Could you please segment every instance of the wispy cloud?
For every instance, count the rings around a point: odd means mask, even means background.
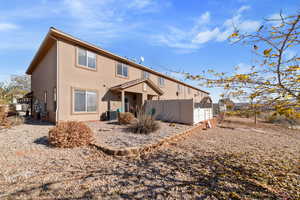
[[[1,23],[0,21],[0,31],[6,31],[15,30],[19,28],[19,26],[15,25],[17,24],[7,23]]]
[[[168,26],[168,32],[165,34],[161,34],[155,35],[152,37],[154,41],[154,43],[158,45],[162,45],[170,47],[175,48],[179,51],[176,52],[183,53],[190,53],[191,51],[199,48],[199,44],[194,41],[199,40],[201,40],[201,36],[200,34],[198,38],[196,37],[202,27],[207,25],[210,21],[210,12],[206,12],[196,19],[192,28],[188,31],[172,26]]]
[[[241,13],[245,11],[250,9],[251,7],[247,5],[243,5],[245,6],[241,6],[238,10],[238,11],[236,12]]]
[[[209,30],[203,31],[198,33],[192,41],[194,43],[199,44],[203,44],[218,37],[218,36],[220,33],[219,27],[218,29],[217,27],[211,30]]]
[[[250,6],[242,6],[236,11],[235,15],[230,18],[225,20],[224,23],[218,26],[214,26],[210,25],[211,19],[211,15],[208,11],[202,14],[194,23],[193,27],[189,30],[185,30],[177,28],[173,26],[169,27],[167,33],[159,34],[153,37],[156,41],[155,44],[163,45],[169,47],[176,48],[176,52],[179,49],[184,50],[181,52],[191,52],[199,48],[204,44],[211,41],[220,42],[225,41],[234,30],[236,26],[240,31],[245,32],[252,32],[256,30],[260,25],[260,21],[244,19],[242,15],[245,11],[250,9]]]
[[[209,23],[211,19],[211,15],[210,12],[207,11],[201,15],[196,21],[195,26],[192,28],[195,29],[202,28],[200,27]]]
[[[16,43],[12,38],[20,38],[19,41],[28,41],[27,34],[22,37],[17,33],[10,35],[3,35],[8,30],[22,29],[23,28],[11,23],[3,23],[6,22],[19,22],[21,25],[24,21],[34,28],[21,30],[24,32],[28,32],[29,30],[35,35],[43,30],[47,31],[42,25],[38,26],[32,26],[37,22],[44,25],[48,28],[50,26],[55,26],[64,30],[80,37],[104,44],[119,38],[129,37],[139,31],[139,28],[146,25],[144,21],[136,19],[135,16],[139,14],[158,12],[170,4],[169,0],[167,0],[162,3],[158,0],[133,0],[129,1],[125,0],[64,0],[60,1],[45,0],[37,2],[34,6],[29,6],[23,5],[17,8],[8,10],[1,10],[0,23],[0,33],[5,37],[11,42],[1,41],[0,49],[19,49],[36,48],[36,43],[28,44],[25,42]],[[61,19],[58,21],[54,19]],[[41,23],[45,18],[46,20]]]
[[[146,25],[141,21],[134,19],[135,14],[142,13],[156,12],[165,6],[166,6],[169,1],[165,1],[165,3],[159,3],[158,0],[135,0],[131,1],[121,0],[101,0],[103,1],[93,0],[86,1],[80,0],[64,0],[65,12],[76,22],[71,25],[73,30],[80,30],[80,32],[86,35],[91,33],[99,38],[102,38],[102,41],[107,41],[107,39],[116,38],[120,37],[126,33],[128,36],[128,32],[132,32],[141,26]]]
[[[161,1],[153,0],[131,0],[133,1],[125,2],[125,6],[127,3],[129,9],[132,9],[141,13],[152,13],[161,11],[161,9],[172,6],[171,5],[171,2],[168,0]]]
[[[130,3],[129,4],[129,8],[136,8],[141,9],[145,8],[154,2],[151,0],[135,0]]]

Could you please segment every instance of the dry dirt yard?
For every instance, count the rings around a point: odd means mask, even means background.
[[[167,137],[175,135],[193,127],[188,125],[178,124],[172,124],[175,126],[170,126],[170,123],[163,122],[159,121],[160,129],[151,134],[137,134],[133,133],[129,130],[127,125],[119,125],[117,121],[99,121],[97,122],[87,122],[86,124],[93,130],[95,137],[95,143],[98,145],[107,147],[115,149],[123,149],[129,147],[139,147],[151,144],[154,144]]]
[[[49,147],[46,140],[47,130],[52,126],[46,125],[21,125],[10,130],[0,131],[0,199],[153,199],[300,199],[300,133],[272,125],[260,124],[256,127],[250,125],[248,120],[233,119],[223,124],[223,128],[218,128],[195,132],[185,139],[175,143],[163,146],[148,154],[133,158],[121,158],[108,156],[90,147],[71,149],[57,149]]]

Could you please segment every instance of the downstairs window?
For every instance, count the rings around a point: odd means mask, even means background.
[[[85,90],[75,89],[74,92],[74,109],[73,107],[74,112],[96,112],[97,110],[97,94],[95,91],[91,91]]]

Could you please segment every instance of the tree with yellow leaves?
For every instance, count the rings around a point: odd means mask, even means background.
[[[231,42],[236,43],[240,42],[248,46],[250,46],[256,58],[255,64],[251,68],[249,72],[245,73],[238,73],[238,67],[234,73],[217,72],[213,70],[203,71],[201,74],[195,75],[188,73],[184,73],[187,79],[198,80],[200,85],[208,87],[220,87],[224,89],[224,94],[237,99],[248,99],[255,111],[261,106],[270,108],[276,111],[277,114],[283,115],[289,118],[300,118],[299,110],[300,108],[300,56],[296,54],[292,56],[288,55],[289,52],[299,51],[300,37],[300,13],[293,15],[285,16],[280,12],[280,18],[276,19],[266,19],[257,31],[253,33],[241,33],[238,29],[228,38]]]

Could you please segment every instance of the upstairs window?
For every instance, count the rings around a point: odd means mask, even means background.
[[[165,79],[161,77],[158,77],[158,82],[159,86],[164,86],[165,84]]]
[[[93,69],[95,70],[96,68],[96,54],[94,53],[81,48],[77,48],[77,64],[81,66],[83,66],[88,68]]]
[[[121,63],[117,63],[117,75],[120,76],[124,77],[128,77],[128,66],[125,64]]]
[[[142,71],[142,78],[146,78],[149,79],[150,75],[150,73],[146,71]]]

